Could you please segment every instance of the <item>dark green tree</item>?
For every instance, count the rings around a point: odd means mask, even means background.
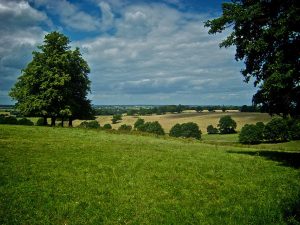
[[[182,133],[181,126],[181,125],[177,123],[178,124],[176,124],[170,129],[169,136],[176,137],[180,137]]]
[[[227,2],[222,4],[223,14],[218,18],[206,21],[205,26],[210,28],[209,33],[214,34],[222,32],[227,29],[232,29],[231,34],[219,45],[222,47],[236,46],[236,60],[242,60],[245,64],[245,68],[241,71],[247,83],[253,76],[255,84],[259,89],[253,97],[254,104],[262,106],[262,109],[272,114],[299,116],[300,112],[300,74],[299,70],[300,64],[299,58],[300,46],[300,13],[299,0],[232,0],[232,2]]]
[[[62,118],[62,125],[65,118],[69,118],[69,125],[72,126],[72,120],[76,118],[81,118],[91,116],[92,110],[90,102],[86,97],[90,89],[90,82],[87,76],[90,70],[86,61],[81,56],[79,49],[71,50],[69,44],[70,42],[68,38],[59,32],[53,32],[46,35],[44,40],[44,44],[38,47],[39,51],[33,51],[33,59],[23,71],[17,82],[10,92],[10,96],[17,101],[16,106],[24,116],[40,116],[44,118],[44,125],[47,125],[47,118],[51,116],[51,125],[55,125],[56,117]]]
[[[219,132],[222,134],[227,134],[236,133],[235,128],[236,130],[237,125],[235,121],[230,117],[232,116],[224,116],[220,118],[218,126],[219,128]]]
[[[144,125],[145,122],[144,119],[140,118],[138,118],[136,122],[134,124],[134,128],[138,130],[139,130],[139,127],[143,125]]]

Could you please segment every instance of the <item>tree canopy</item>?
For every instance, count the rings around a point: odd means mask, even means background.
[[[296,116],[300,114],[300,81],[299,64],[300,42],[300,13],[299,0],[232,0],[232,2],[227,2],[222,4],[223,14],[218,18],[212,20],[208,20],[204,25],[210,28],[209,33],[214,34],[222,32],[227,29],[232,30],[231,34],[220,44],[220,47],[236,46],[236,60],[242,60],[245,64],[245,68],[241,71],[247,83],[253,76],[255,85],[259,88],[257,92],[253,97],[253,103],[256,105],[261,105],[263,109],[271,114],[275,114]]]
[[[45,124],[47,117],[52,117],[52,125],[54,125],[57,117],[65,118],[69,118],[69,125],[72,125],[72,119],[79,118],[91,117],[92,113],[91,103],[86,97],[90,89],[90,82],[87,75],[90,71],[88,64],[82,57],[78,47],[72,51],[69,45],[70,41],[65,35],[55,31],[46,35],[44,40],[44,44],[38,47],[39,51],[34,51],[32,60],[23,71],[15,85],[10,92],[10,96],[17,101],[16,106],[23,115],[31,115],[44,117]]]

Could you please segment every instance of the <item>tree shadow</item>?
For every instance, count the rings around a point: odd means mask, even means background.
[[[297,169],[299,169],[300,167],[300,152],[290,152],[270,151],[263,151],[259,150],[261,151],[226,151],[229,153],[242,154],[254,156],[258,156],[266,158],[266,159],[276,161],[282,163],[279,165],[290,167]]]

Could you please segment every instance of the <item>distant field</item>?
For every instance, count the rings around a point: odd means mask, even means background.
[[[78,129],[0,125],[0,224],[297,224],[299,213],[300,181],[299,160],[299,152],[280,152],[269,149],[248,148],[231,146],[221,146],[202,143],[198,141],[184,140],[162,137],[141,136],[122,134],[113,134],[101,131]],[[220,135],[223,140],[234,141],[235,135],[228,136]]]
[[[145,116],[139,116],[146,121],[158,121],[162,125],[166,132],[169,132],[172,126],[173,126],[177,123],[194,122],[198,124],[200,129],[201,129],[202,133],[206,133],[207,126],[211,124],[216,127],[219,121],[220,117],[226,115],[230,115],[237,123],[237,130],[240,130],[246,123],[250,124],[254,124],[259,121],[263,122],[267,122],[272,118],[266,113],[253,113],[231,112],[204,112],[200,113],[192,112],[184,112],[186,113],[174,114],[157,115]],[[125,124],[133,125],[136,120],[137,120],[138,116],[123,116],[123,120],[117,124],[112,124],[113,128],[117,129],[120,125]],[[112,116],[101,116],[97,118],[97,119],[102,126],[106,123],[111,123]],[[76,120],[74,123],[75,127],[80,124],[80,121]]]

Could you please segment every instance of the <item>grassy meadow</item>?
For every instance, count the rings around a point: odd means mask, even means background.
[[[215,136],[203,135],[203,141],[185,140],[165,137],[143,136],[112,133],[103,131],[74,128],[61,128],[0,125],[0,224],[299,224],[300,190],[300,142],[282,143],[276,149],[277,145],[238,146],[235,135],[221,135]],[[214,138],[218,138],[219,142],[212,143]]]
[[[258,121],[267,122],[271,120],[271,117],[266,113],[227,112],[202,112],[200,113],[188,111],[189,112],[184,112],[179,114],[175,114],[169,113],[162,115],[136,116],[128,116],[124,115],[122,120],[116,124],[112,124],[112,128],[116,129],[123,124],[133,125],[138,118],[142,118],[147,122],[158,121],[162,126],[167,133],[176,123],[180,123],[193,122],[197,123],[202,132],[202,133],[206,133],[206,129],[208,125],[212,125],[215,127],[217,127],[219,120],[221,116],[230,115],[237,123],[237,130],[239,130],[246,124],[254,124]],[[96,118],[102,127],[105,123],[111,123],[112,116],[100,116]],[[74,126],[77,126],[82,122],[79,120],[74,120]]]

